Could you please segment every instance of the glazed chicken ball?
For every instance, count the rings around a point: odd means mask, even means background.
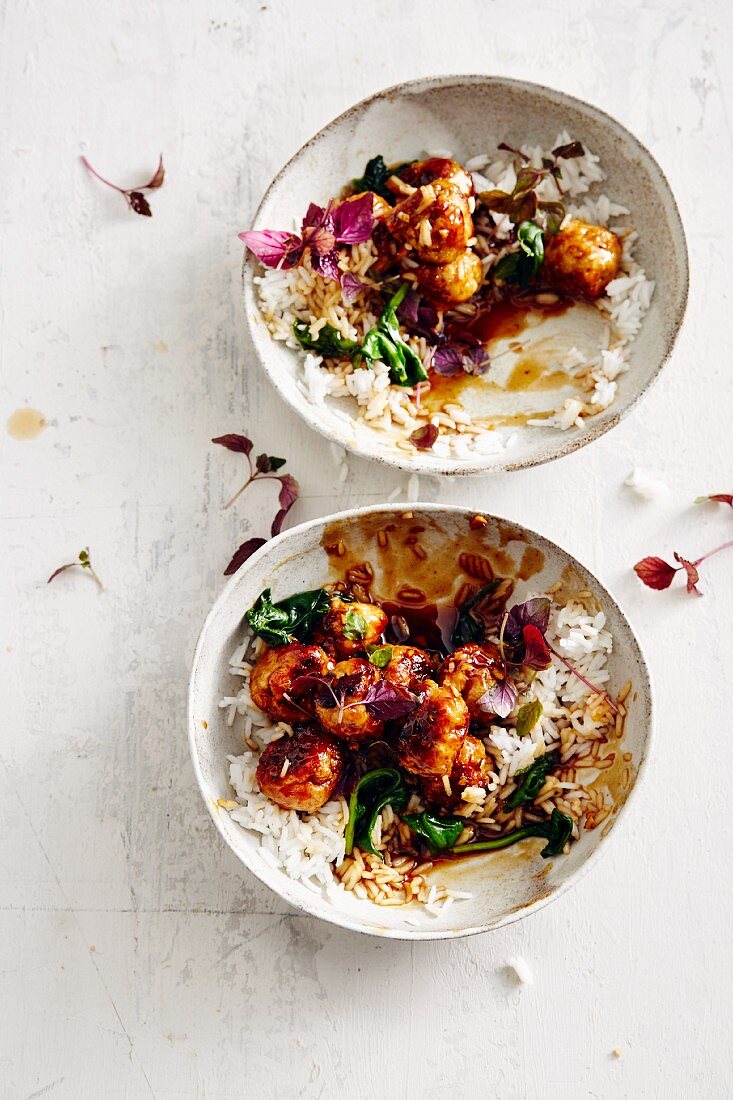
[[[610,281],[615,278],[619,270],[622,249],[620,239],[607,228],[587,224],[577,220],[571,220],[566,226],[548,240],[542,272],[547,282],[559,290],[572,296],[593,300],[601,297]]]
[[[359,192],[347,197],[344,201],[351,202],[357,199],[361,199],[366,193],[371,193],[373,202],[373,214],[376,219],[381,219],[391,214],[392,208],[388,202],[381,196],[373,192]]]
[[[331,734],[350,743],[355,743],[381,736],[384,729],[384,721],[371,715],[362,702],[368,691],[380,678],[378,670],[367,661],[357,658],[350,658],[336,664],[331,685],[332,692],[323,690],[316,696],[315,711],[319,724]]]
[[[473,224],[468,199],[456,185],[449,181],[438,179],[421,187],[395,207],[385,224],[391,234],[409,248],[414,249],[419,259],[432,264],[448,263],[457,259],[468,247],[468,242],[473,236]]]
[[[450,309],[469,300],[478,290],[483,280],[483,267],[480,259],[471,249],[467,249],[455,259],[447,263],[438,265],[425,263],[419,265],[416,272],[418,285],[430,302],[438,309]]]
[[[328,734],[311,727],[298,727],[290,737],[283,737],[265,747],[260,756],[256,773],[259,786],[263,794],[282,807],[305,812],[314,812],[328,802],[340,779],[345,765],[344,751],[339,742]]]
[[[483,786],[491,769],[483,743],[476,737],[469,733],[465,737],[452,768],[449,779],[450,795],[441,777],[424,778],[421,785],[425,800],[445,806],[452,806],[460,803],[462,792],[466,787]]]
[[[291,722],[303,720],[304,712],[312,713],[313,686],[301,691],[297,683],[301,678],[309,676],[325,676],[333,670],[333,663],[318,645],[291,644],[266,649],[256,661],[249,683],[250,691],[255,706],[277,721]],[[293,695],[293,685],[297,688]]]
[[[407,718],[397,737],[396,748],[399,761],[409,772],[426,777],[449,775],[469,726],[468,710],[462,698],[450,684],[441,686],[430,680],[426,680],[421,687],[419,705]]]
[[[325,615],[322,622],[322,631],[332,638],[338,656],[344,658],[364,652],[367,646],[377,644],[387,625],[388,617],[382,609],[373,604],[354,602],[346,602],[337,597],[333,597],[329,611]]]
[[[444,685],[450,685],[465,700],[471,720],[476,721],[487,722],[493,715],[477,705],[484,694],[505,678],[505,668],[498,648],[491,643],[469,643],[456,649],[443,663],[439,677],[439,682]]]
[[[425,160],[416,162],[406,167],[400,173],[400,179],[412,186],[418,188],[437,179],[447,180],[456,185],[463,195],[468,198],[474,194],[473,180],[467,171],[455,161],[449,158],[432,157]]]
[[[435,673],[435,662],[427,652],[416,647],[403,645],[391,645],[392,654],[389,662],[382,670],[382,674],[385,679],[409,689],[413,689]]]

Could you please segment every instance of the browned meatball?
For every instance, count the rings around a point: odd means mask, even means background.
[[[416,647],[400,645],[391,645],[391,658],[382,671],[384,678],[409,689],[414,688],[428,678],[432,676],[435,670],[435,660],[425,651]]]
[[[364,652],[367,646],[377,644],[387,625],[389,619],[382,609],[373,604],[354,602],[346,602],[337,597],[333,597],[330,610],[323,616],[322,627],[324,634],[331,637],[338,656],[344,658]]]
[[[371,192],[373,201],[373,214],[376,219],[381,219],[391,214],[392,208],[388,202],[378,194]],[[350,202],[361,198],[368,192],[359,192],[349,196],[343,201]]]
[[[256,706],[276,721],[290,722],[303,720],[304,712],[311,714],[313,709],[313,686],[303,691],[297,682],[304,677],[323,677],[332,671],[334,665],[319,646],[292,643],[288,645],[266,649],[259,657],[252,671],[249,685],[252,699]],[[295,685],[295,695],[291,694]]]
[[[428,263],[441,264],[455,260],[466,250],[473,235],[473,224],[468,199],[455,184],[444,180],[437,180],[423,186],[395,207],[385,224],[391,234],[410,248],[414,249],[420,259]]]
[[[439,683],[450,685],[460,694],[466,703],[472,721],[487,722],[493,715],[477,705],[484,694],[505,678],[505,667],[498,648],[491,643],[469,643],[456,649],[443,663],[439,677]]]
[[[434,306],[440,309],[450,309],[469,300],[478,290],[483,280],[483,268],[480,258],[470,249],[466,249],[458,258],[448,263],[438,265],[423,263],[417,269],[416,274],[419,287]]]
[[[354,743],[379,737],[384,729],[384,722],[370,714],[362,702],[369,688],[381,678],[378,670],[366,660],[352,658],[336,664],[331,684],[332,692],[323,691],[317,696],[315,705],[316,717],[323,728],[333,735],[350,743]]]
[[[408,717],[397,737],[396,750],[400,763],[409,771],[422,776],[449,775],[469,726],[468,710],[462,698],[450,685],[440,686],[427,679],[420,688],[420,704]]]
[[[259,786],[263,794],[282,807],[307,812],[314,812],[328,802],[338,783],[345,765],[345,758],[342,746],[331,735],[310,727],[300,727],[289,737],[284,737],[267,745],[260,755],[256,773]]]
[[[607,228],[591,225],[572,219],[568,224],[550,239],[546,247],[542,274],[546,281],[559,290],[571,296],[594,300],[602,296],[609,282],[616,277],[619,270],[622,250],[619,238]]]
[[[449,779],[450,795],[441,776],[422,779],[422,790],[426,801],[445,806],[456,805],[461,799],[462,791],[467,787],[484,786],[490,770],[484,745],[480,740],[469,733],[465,737],[452,768]]]
[[[400,179],[412,186],[418,188],[437,179],[447,180],[457,186],[464,196],[469,197],[474,194],[473,180],[469,174],[460,164],[450,158],[432,157],[425,160],[416,162],[408,166],[400,172]]]

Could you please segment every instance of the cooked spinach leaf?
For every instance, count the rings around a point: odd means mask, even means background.
[[[316,338],[311,337],[310,326],[305,322],[295,321],[293,327],[294,334],[304,349],[314,351],[326,358],[350,357],[360,352],[360,345],[355,341],[345,338],[334,326],[327,324],[319,331]]]
[[[419,355],[401,338],[397,310],[410,287],[405,282],[387,303],[376,326],[367,333],[361,347],[361,355],[366,365],[371,368],[376,360],[382,360],[390,366],[390,378],[396,384],[403,386],[412,386],[429,378]],[[353,360],[358,363],[358,353]]]
[[[303,642],[307,640],[313,627],[330,608],[331,600],[330,594],[324,589],[313,590],[296,594],[273,605],[271,599],[271,591],[268,587],[262,592],[253,606],[245,614],[246,620],[254,632],[271,645],[286,645],[294,639]]]
[[[380,154],[367,161],[363,176],[352,180],[352,185],[356,192],[371,191],[377,194],[393,205],[398,197],[386,187],[386,183],[390,176],[397,175],[412,162],[406,162],[389,167]]]
[[[497,839],[477,841],[455,846],[452,850],[453,854],[461,855],[476,852],[500,850],[528,837],[540,837],[546,839],[547,843],[540,853],[543,858],[548,858],[561,854],[572,833],[573,823],[569,817],[555,808],[549,820],[535,823],[530,823],[515,831]]]
[[[512,810],[523,804],[534,801],[541,789],[549,772],[559,763],[559,753],[553,752],[545,754],[534,761],[530,766],[519,773],[522,777],[520,783],[504,804],[506,808]]]
[[[466,823],[464,819],[453,816],[440,817],[425,811],[420,813],[405,815],[402,820],[420,837],[424,840],[432,852],[436,853],[448,850],[454,845],[463,830]]]
[[[517,239],[520,246],[520,250],[510,254],[499,261],[494,270],[494,276],[507,282],[517,283],[521,287],[526,287],[538,272],[544,260],[544,235],[542,229],[532,221],[523,221],[519,226],[517,232]]]
[[[359,781],[352,792],[349,804],[349,817],[345,834],[345,850],[348,855],[353,851],[354,845],[375,855],[379,854],[374,846],[373,835],[377,817],[384,807],[389,804],[395,812],[400,812],[408,802],[409,792],[400,772],[393,768],[379,768],[366,773]]]

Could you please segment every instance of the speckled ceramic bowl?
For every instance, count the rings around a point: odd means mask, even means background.
[[[532,531],[493,516],[479,533],[468,528],[472,513],[459,507],[396,504],[351,511],[300,525],[271,540],[252,557],[228,583],[206,620],[194,657],[189,700],[189,737],[194,766],[204,800],[222,837],[246,867],[290,904],[315,916],[353,930],[395,938],[428,939],[462,936],[496,928],[532,913],[567,890],[596,860],[626,806],[649,752],[652,724],[652,700],[648,669],[636,637],[622,611],[596,578],[566,551]],[[333,562],[343,563],[353,551],[359,561],[370,560],[375,570],[374,592],[387,599],[404,582],[406,549],[399,530],[416,523],[425,528],[419,537],[429,556],[422,562],[410,553],[410,582],[434,597],[451,592],[457,573],[456,546],[480,552],[501,564],[502,572],[528,574],[521,561],[534,563],[531,580],[516,582],[515,599],[521,600],[529,590],[540,591],[562,579],[570,590],[589,589],[605,612],[616,645],[609,661],[612,693],[632,680],[623,750],[633,754],[628,783],[608,779],[615,811],[599,829],[583,833],[568,855],[545,861],[521,845],[499,852],[442,865],[431,874],[443,885],[472,893],[473,899],[458,901],[436,919],[419,906],[382,908],[344,892],[336,903],[271,867],[260,855],[258,837],[235,823],[217,801],[232,798],[226,756],[243,752],[241,729],[228,726],[217,701],[234,692],[227,661],[244,636],[243,615],[264,588],[270,586],[276,600],[339,578]],[[330,557],[323,547],[340,538],[347,549],[345,558]],[[377,529],[394,524],[387,550],[378,548]]]
[[[360,173],[367,159],[380,152],[392,163],[419,155],[425,150],[446,148],[459,160],[494,149],[501,140],[515,145],[529,140],[550,147],[559,132],[565,129],[599,155],[608,178],[601,187],[615,201],[627,205],[640,236],[636,257],[657,286],[653,301],[631,350],[629,372],[621,376],[615,402],[609,409],[587,420],[581,429],[519,427],[514,445],[501,454],[464,461],[423,452],[413,455],[385,445],[384,437],[372,430],[354,429],[353,404],[342,399],[319,405],[309,402],[297,386],[300,355],[272,339],[258,311],[253,280],[258,264],[246,253],[243,274],[246,314],[255,348],[266,373],[284,400],[321,434],[357,454],[414,472],[434,474],[472,474],[534,466],[568,454],[604,434],[621,420],[651,387],[671,352],[685,311],[688,283],[687,249],[679,212],[665,176],[647,149],[613,118],[589,104],[546,87],[505,78],[475,75],[421,79],[392,87],[350,108],[308,141],[283,168],[268,189],[255,216],[253,228],[289,228],[311,201],[323,202],[340,191],[346,181]]]

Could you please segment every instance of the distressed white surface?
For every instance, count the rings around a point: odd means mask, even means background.
[[[727,1097],[731,1088],[730,750],[731,556],[721,555],[704,568],[704,600],[642,590],[629,568],[645,552],[697,554],[731,535],[731,512],[688,505],[702,491],[732,491],[730,326],[731,50],[731,15],[724,0],[518,4],[514,0],[343,4],[73,1],[65,5],[5,0],[2,27],[2,292],[1,423],[22,404],[41,408],[50,424],[37,440],[17,443],[2,432],[2,762],[0,884],[0,1094],[4,1097],[415,1097],[455,1095],[497,1098]],[[271,502],[263,485],[223,514],[242,463],[208,443],[216,433],[248,430],[262,449],[285,454],[304,489],[292,521],[387,497],[407,479],[353,460],[343,484],[326,442],[306,432],[263,381],[245,338],[239,299],[240,230],[276,169],[319,126],[361,96],[410,75],[490,71],[552,84],[607,108],[646,142],[667,171],[689,233],[693,282],[687,323],[669,368],[642,408],[601,442],[548,468],[467,484],[420,481],[421,499],[475,503],[540,529],[586,561],[621,599],[648,650],[658,696],[658,744],[646,790],[605,860],[571,894],[524,923],[464,942],[412,946],[358,938],[292,913],[245,872],[218,840],[194,784],[185,738],[184,703],[192,647],[230,551],[249,533],[265,533]],[[169,175],[149,221],[128,213],[122,200],[87,177],[76,158],[83,149],[108,176],[132,183],[146,176],[162,149]],[[100,596],[87,576],[70,574],[46,588],[49,572],[87,543],[108,590]],[[673,489],[665,499],[643,503],[621,483],[635,464],[655,473]],[[520,990],[506,963],[523,956],[536,982]],[[691,767],[697,749],[711,766]]]

